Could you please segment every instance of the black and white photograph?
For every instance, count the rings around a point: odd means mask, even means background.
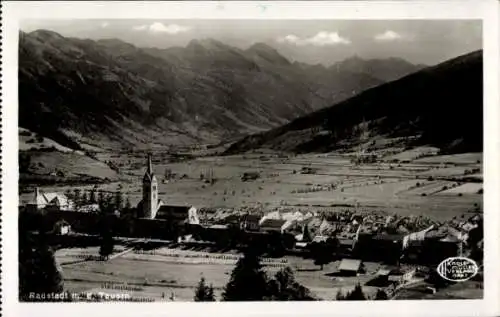
[[[483,19],[283,19],[142,18],[20,19],[17,38],[17,141],[17,210],[8,210],[17,217],[17,271],[8,272],[18,276],[17,297],[20,303],[124,303],[316,301],[483,300],[488,276],[485,267],[485,214],[496,211],[486,208],[484,119],[485,27]],[[217,11],[230,3],[218,3]]]

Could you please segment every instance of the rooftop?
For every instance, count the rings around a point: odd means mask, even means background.
[[[348,271],[358,271],[360,268],[362,261],[357,259],[342,259],[342,260],[338,268],[339,270]]]

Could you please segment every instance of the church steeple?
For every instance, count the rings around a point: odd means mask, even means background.
[[[148,153],[147,171],[147,172],[150,176],[151,175],[153,174],[152,163],[152,157],[151,153]]]
[[[151,182],[154,176],[152,164],[152,157],[151,153],[148,153],[147,162],[147,167],[143,180],[143,182],[147,181]]]
[[[147,160],[147,168],[143,180],[143,197],[142,204],[144,217],[151,219],[155,218],[158,207],[158,187],[156,178],[153,172],[152,161],[152,156],[149,152]]]

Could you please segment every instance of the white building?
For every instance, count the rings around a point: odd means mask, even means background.
[[[75,206],[74,202],[69,199],[65,194],[61,193],[52,192],[44,193],[40,192],[39,188],[37,187],[32,198],[27,204],[28,209],[30,209],[34,211],[44,209],[48,209],[64,211],[69,211],[74,210]]]

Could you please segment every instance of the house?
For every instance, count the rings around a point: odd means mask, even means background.
[[[61,193],[52,192],[48,192],[44,193],[40,192],[39,188],[37,187],[32,198],[27,204],[27,209],[31,211],[36,211],[44,209],[54,210],[61,211],[70,211],[74,209],[75,205],[65,194]]]
[[[242,228],[245,230],[250,231],[259,231],[260,227],[259,223],[261,219],[261,215],[248,214],[243,216],[242,224]]]
[[[354,239],[344,238],[340,238],[339,240],[338,238],[339,246],[339,252],[343,251],[346,252],[352,251],[352,248],[353,250],[355,244],[355,240]]]
[[[316,235],[312,240],[312,242],[317,243],[322,243],[327,241],[328,240],[328,236],[320,235]]]
[[[172,221],[179,224],[187,224],[196,225],[200,224],[196,208],[192,206],[186,205],[161,205],[156,214],[155,219],[163,220]]]
[[[420,246],[422,245],[427,233],[433,229],[434,229],[434,225],[431,225],[431,226],[423,230],[406,235],[403,239],[403,243],[402,246],[404,250],[408,247],[415,246]]]
[[[83,213],[95,212],[99,211],[100,207],[99,208],[99,204],[87,204],[85,205],[79,206],[77,209],[78,212],[85,212]]]
[[[60,220],[54,224],[53,231],[54,234],[62,235],[66,235],[70,233],[71,231],[71,226],[64,220]]]
[[[241,222],[242,216],[236,213],[232,213],[228,215],[227,215],[220,220],[219,222],[228,226],[235,227],[239,227],[241,226]]]
[[[393,262],[397,260],[401,257],[403,249],[402,250],[403,240],[405,235],[395,234],[384,234],[375,235],[359,234],[356,244],[356,251],[364,260],[383,261],[388,261]]]
[[[244,181],[251,180],[255,180],[259,178],[260,176],[261,175],[257,172],[246,172],[242,175],[241,180]]]
[[[416,269],[412,268],[403,268],[399,267],[391,270],[390,271],[388,275],[388,281],[394,283],[401,284],[405,284],[411,281],[416,273]]]
[[[338,270],[341,275],[348,276],[355,276],[363,271],[363,268],[362,261],[358,259],[342,259],[341,263],[339,265]]]
[[[287,221],[282,219],[265,219],[260,225],[260,230],[264,232],[276,232],[283,233],[285,225],[286,223],[287,225]]]

